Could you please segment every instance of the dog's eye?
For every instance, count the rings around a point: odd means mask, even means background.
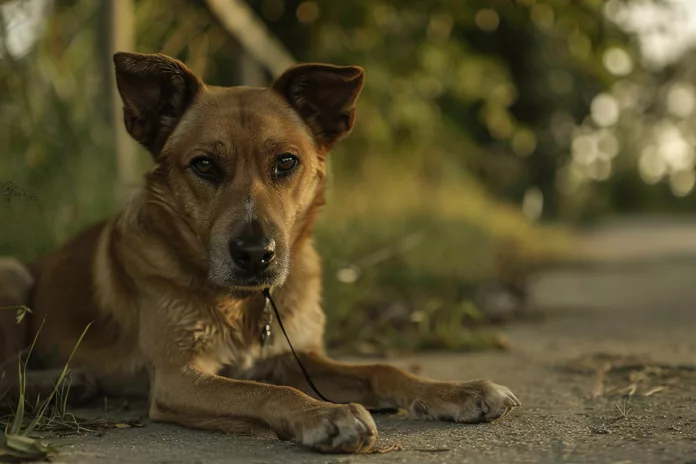
[[[214,163],[211,159],[204,157],[198,157],[193,160],[190,165],[195,174],[202,178],[209,180],[219,180],[219,174],[217,169]]]
[[[296,168],[299,163],[299,159],[294,155],[289,154],[285,154],[278,157],[276,164],[275,170],[276,176],[281,177],[288,176]]]

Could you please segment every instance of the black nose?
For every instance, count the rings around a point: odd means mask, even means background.
[[[264,237],[251,237],[245,238],[234,239],[230,244],[230,250],[233,261],[240,269],[250,273],[256,273],[265,270],[273,260],[275,255],[275,244],[274,240]]]

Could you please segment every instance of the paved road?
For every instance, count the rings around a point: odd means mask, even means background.
[[[665,259],[666,253],[641,254],[643,262],[635,261],[636,255],[611,251],[626,238],[626,228],[618,227],[596,236],[598,247],[611,254],[613,264],[552,271],[539,275],[532,288],[533,307],[543,315],[543,319],[513,324],[505,330],[512,344],[510,351],[473,354],[432,354],[394,361],[403,366],[421,365],[423,375],[451,381],[486,377],[510,387],[525,406],[497,423],[476,426],[411,421],[396,417],[377,416],[382,445],[400,444],[404,451],[368,456],[328,456],[312,453],[268,437],[234,437],[158,424],[138,428],[109,431],[104,437],[80,437],[64,448],[55,462],[143,463],[351,463],[382,462],[415,463],[510,463],[516,462],[638,463],[696,463],[696,323],[696,258]],[[696,241],[696,228],[692,227],[694,239],[681,232],[682,248],[672,244],[668,252],[685,254]],[[652,237],[640,236],[641,243],[649,244],[665,238],[651,228]],[[624,245],[633,251],[642,247]]]

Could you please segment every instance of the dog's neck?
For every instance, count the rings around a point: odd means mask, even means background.
[[[118,246],[119,254],[124,261],[124,266],[135,272],[140,272],[144,269],[148,269],[150,273],[147,277],[154,279],[162,279],[185,288],[195,288],[199,290],[213,290],[207,280],[205,265],[201,257],[205,256],[205,252],[189,226],[185,218],[175,213],[176,207],[166,201],[167,196],[159,193],[149,185],[137,192],[130,198],[121,214],[115,222],[115,236],[120,238]]]

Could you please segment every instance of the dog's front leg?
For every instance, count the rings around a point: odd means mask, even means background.
[[[263,384],[251,381],[234,380],[211,374],[190,367],[183,370],[173,369],[155,370],[154,374],[150,416],[154,420],[173,422],[193,427],[219,429],[230,432],[238,431],[240,421],[264,424],[272,429],[281,439],[295,439],[310,447],[325,452],[359,453],[371,450],[375,443],[377,434],[373,419],[363,406],[357,404],[334,405],[316,400],[291,387]]]
[[[406,409],[415,417],[469,423],[490,421],[506,415],[512,408],[522,405],[508,388],[488,381],[452,382],[435,381],[415,376],[396,367],[384,364],[365,365],[337,362],[318,352],[304,352],[299,355],[319,391],[329,400],[342,403],[347,402],[360,403],[371,409]],[[285,354],[268,360],[257,368],[258,377],[274,383],[294,386],[311,395],[315,395],[310,388],[291,354]]]

